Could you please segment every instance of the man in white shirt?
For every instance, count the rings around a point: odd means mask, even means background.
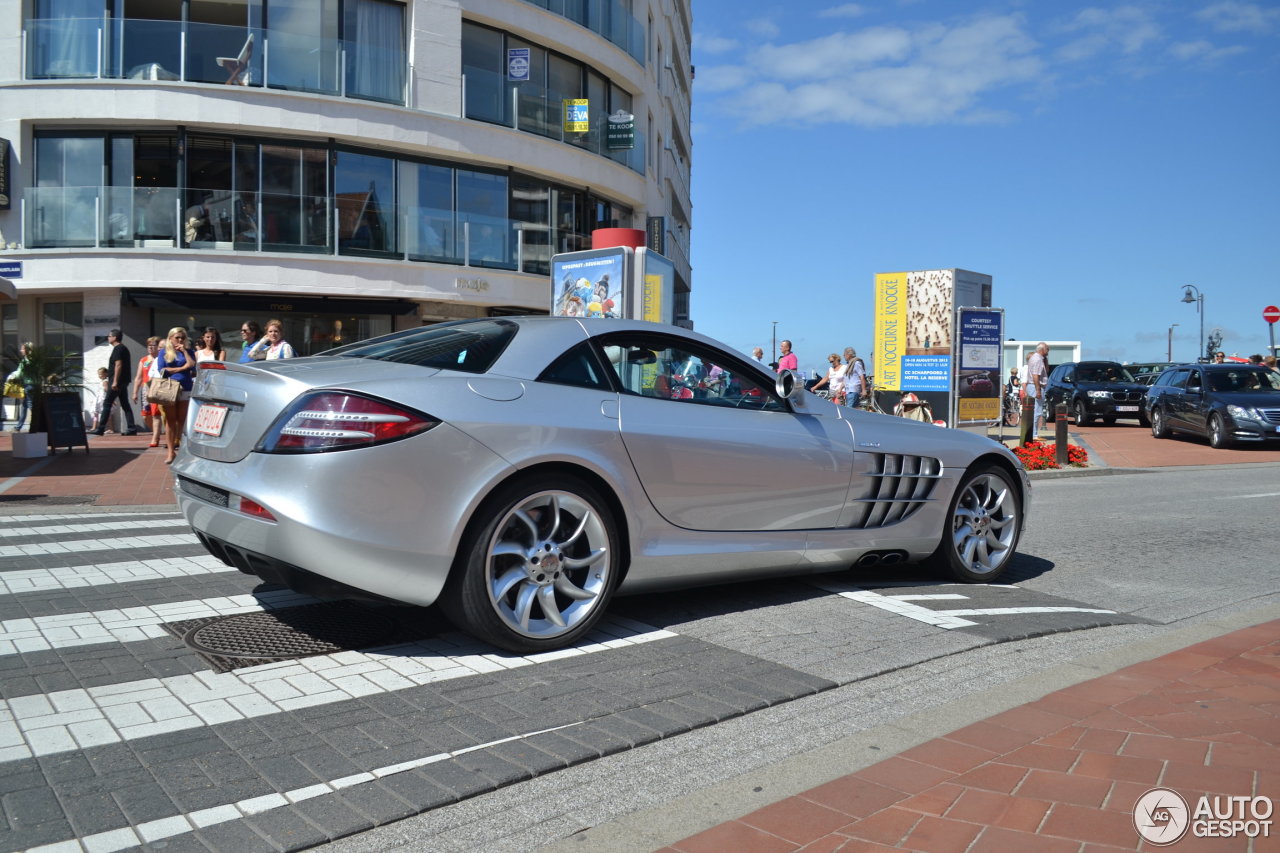
[[[1044,394],[1047,383],[1046,357],[1048,352],[1048,345],[1044,342],[1040,342],[1028,361],[1028,373],[1027,396],[1035,399],[1034,419],[1035,433],[1037,437],[1043,429],[1045,418],[1045,405]]]

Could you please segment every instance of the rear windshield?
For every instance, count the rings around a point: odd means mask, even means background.
[[[518,331],[518,325],[508,320],[495,319],[439,324],[395,333],[327,351],[324,355],[379,360],[477,374],[487,372]]]

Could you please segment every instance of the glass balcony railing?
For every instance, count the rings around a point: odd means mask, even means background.
[[[422,206],[396,206],[321,196],[244,192],[221,189],[144,187],[27,187],[23,197],[23,244],[30,248],[118,248],[307,253],[387,258],[547,274],[552,251],[566,251],[589,244],[588,235],[519,220]]]
[[[473,66],[464,66],[464,96],[466,117],[503,125],[580,147],[609,158],[641,174],[645,173],[645,141],[642,133],[636,133],[632,149],[611,150],[607,148],[607,116],[604,110],[589,106],[590,127],[587,132],[567,132],[564,128],[564,99],[572,96],[529,82],[508,81],[505,75]]]
[[[625,51],[643,66],[645,62],[645,32],[640,23],[619,0],[526,0],[534,5],[571,20],[597,33]]]
[[[94,18],[27,19],[26,24],[26,79],[93,78],[161,80],[287,89],[376,100],[402,105],[406,102],[407,57],[404,51],[269,29],[169,20]]]

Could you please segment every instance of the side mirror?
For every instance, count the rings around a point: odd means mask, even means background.
[[[802,395],[803,385],[799,383],[795,375],[790,369],[779,371],[775,383],[775,390],[778,395],[784,399],[790,400],[797,398]]]

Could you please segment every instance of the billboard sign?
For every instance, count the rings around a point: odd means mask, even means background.
[[[955,315],[957,371],[954,377],[955,389],[953,396],[955,407],[952,422],[956,424],[997,423],[1000,419],[1002,379],[1002,351],[1004,316],[1002,309],[961,307],[956,309]]]
[[[564,115],[564,133],[584,133],[590,131],[588,99],[563,99]]]
[[[901,391],[901,359],[904,349],[905,339],[907,290],[905,273],[890,273],[875,275],[874,356],[874,368],[876,387],[883,390]]]
[[[526,82],[530,80],[531,63],[530,58],[530,48],[509,48],[507,52],[507,80],[514,82]]]
[[[673,325],[675,317],[675,269],[673,263],[662,255],[648,248],[636,249],[636,263],[638,269],[635,306],[631,318]]]
[[[552,316],[602,318],[632,316],[627,313],[632,297],[629,285],[634,252],[629,246],[608,248],[558,254],[552,257],[550,312]]]

